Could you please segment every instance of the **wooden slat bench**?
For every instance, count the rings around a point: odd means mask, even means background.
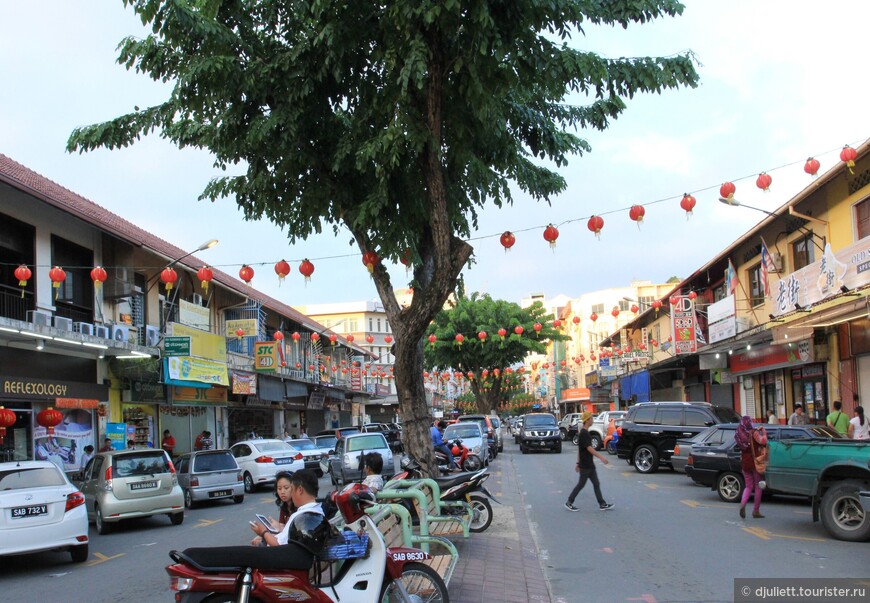
[[[387,547],[409,547],[422,549],[433,556],[429,560],[422,561],[440,575],[447,585],[459,559],[459,554],[454,544],[445,538],[431,535],[426,536],[413,533],[410,514],[406,508],[399,504],[377,504],[365,511],[370,515],[383,536]],[[430,551],[430,545],[437,545],[439,554],[435,554]]]
[[[441,493],[440,488],[434,480],[425,478],[416,480],[398,480],[389,482],[385,488],[376,494],[377,500],[383,502],[392,502],[398,499],[406,499],[411,501],[415,508],[419,521],[420,535],[445,536],[461,535],[467,538],[470,534],[469,528],[473,517],[473,511],[468,503],[461,501],[440,501]],[[453,514],[447,515],[442,512],[448,508],[459,509],[462,514]]]

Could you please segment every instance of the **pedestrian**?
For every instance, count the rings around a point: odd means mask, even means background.
[[[743,416],[735,434],[735,440],[741,454],[741,467],[744,478],[745,485],[743,490],[739,512],[740,518],[745,518],[745,507],[751,493],[754,497],[753,518],[765,518],[760,512],[760,505],[762,496],[763,478],[762,474],[766,468],[767,452],[767,433],[762,426],[753,426],[751,418],[747,416]]]
[[[81,455],[80,470],[83,471],[86,467],[88,462],[93,458],[94,454],[94,446],[89,444],[84,447],[82,457]]]
[[[848,433],[849,420],[847,415],[842,410],[842,403],[836,400],[833,404],[834,411],[828,415],[826,419],[827,425],[834,429],[845,437]]]
[[[768,418],[767,423],[770,424],[778,424],[778,420],[774,411],[772,410],[768,410],[767,412]]]
[[[163,436],[161,446],[163,450],[167,452],[170,458],[172,458],[174,449],[176,442],[175,438],[171,434],[169,429],[164,429]]]
[[[199,442],[200,444],[200,450],[211,450],[214,446],[210,431],[202,431],[202,436]]]
[[[609,460],[594,449],[588,429],[591,425],[593,420],[593,413],[587,411],[582,413],[580,418],[581,428],[578,434],[578,461],[575,467],[575,472],[579,473],[579,479],[577,484],[571,492],[564,506],[570,511],[574,512],[580,510],[572,504],[579,493],[583,488],[587,481],[591,481],[600,510],[607,510],[612,509],[614,505],[606,502],[601,493],[600,484],[594,462],[594,456],[605,464],[609,464]]]
[[[446,427],[446,423],[442,420],[440,420],[434,424],[430,430],[433,448],[445,454],[448,460],[448,468],[452,470],[457,469],[451,449],[443,440],[443,432]]]
[[[368,486],[375,493],[383,489],[384,485],[384,480],[381,474],[383,467],[383,459],[381,454],[377,452],[370,452],[364,455],[365,465],[364,470],[365,478],[361,484]]]
[[[203,450],[203,446],[202,442],[204,438],[207,431],[203,430],[195,439],[194,445],[194,449],[198,451]]]
[[[104,445],[99,450],[99,452],[103,453],[104,452],[109,452],[113,449],[112,444],[112,440],[109,438],[105,438],[104,441]]]
[[[132,450],[136,448],[136,445],[134,440],[132,439],[128,439],[127,442],[127,448]]]
[[[801,404],[795,404],[794,408],[794,412],[790,415],[788,421],[788,425],[807,425],[807,418],[803,412],[803,408]]]
[[[866,440],[870,440],[870,425],[865,417],[863,407],[859,405],[855,407],[854,411],[855,415],[850,421],[848,434],[851,439],[866,441]]]

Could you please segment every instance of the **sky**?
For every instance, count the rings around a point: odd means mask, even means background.
[[[546,205],[516,192],[513,206],[485,208],[472,241],[475,263],[464,272],[466,289],[517,302],[531,294],[579,296],[588,292],[627,285],[633,280],[664,282],[671,277],[686,278],[765,216],[746,207],[730,207],[717,202],[719,184],[733,180],[742,204],[773,211],[813,181],[802,170],[808,156],[819,158],[823,172],[836,164],[842,145],[856,146],[870,137],[870,113],[866,109],[870,83],[863,69],[865,27],[870,20],[870,2],[835,0],[822,4],[801,0],[728,1],[688,0],[683,16],[627,28],[589,27],[570,42],[573,46],[609,57],[666,56],[692,50],[699,63],[700,87],[630,98],[626,112],[604,132],[581,132],[593,150],[560,169],[568,188]],[[330,228],[292,246],[279,228],[266,221],[247,222],[231,198],[214,203],[196,200],[210,178],[219,175],[206,151],[179,150],[154,134],[123,150],[68,154],[64,144],[73,128],[103,121],[164,100],[171,89],[118,65],[116,46],[126,35],[143,36],[146,32],[138,18],[118,0],[0,0],[0,152],[183,249],[192,249],[215,237],[221,244],[197,256],[235,276],[243,263],[255,267],[254,287],[293,306],[378,299],[376,290],[347,231],[336,237]],[[284,258],[293,270],[280,288],[272,265]],[[297,269],[302,258],[312,259],[316,271],[306,285]],[[698,198],[692,217],[688,217],[678,204],[685,191]],[[552,250],[542,235],[548,223],[556,224],[561,234]],[[592,214],[601,215],[606,222],[598,239],[586,227]],[[505,229],[516,233],[517,242],[507,254],[498,241]],[[632,204],[645,205],[645,219],[639,226],[627,216]],[[762,170],[774,178],[769,192],[759,191],[754,182]],[[403,266],[390,268],[395,288],[409,283]]]

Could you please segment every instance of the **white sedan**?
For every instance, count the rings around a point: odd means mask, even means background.
[[[47,461],[0,462],[0,556],[58,550],[69,551],[73,562],[85,562],[88,557],[88,524],[84,495],[73,486],[66,476],[54,463]]]
[[[255,440],[244,440],[233,445],[230,449],[238,464],[242,473],[246,493],[252,493],[255,487],[274,483],[278,472],[294,472],[304,468],[304,458],[301,453],[280,439],[259,439]]]

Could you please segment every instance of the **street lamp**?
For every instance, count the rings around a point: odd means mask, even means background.
[[[182,260],[200,251],[212,248],[219,243],[218,239],[210,239],[200,245],[195,249],[171,261],[165,268],[171,268],[177,264]],[[165,327],[168,316],[171,311],[177,297],[180,287],[176,287],[165,309],[163,316],[163,329],[165,333]]]
[[[808,221],[817,223],[824,226],[826,231],[826,237],[822,237],[813,231],[807,228],[802,225],[798,225],[798,229],[805,234],[812,235],[813,242],[820,251],[824,252],[824,248],[815,240],[816,236],[826,242],[830,238],[829,227],[829,222],[795,211],[793,207],[789,206],[789,215]],[[736,198],[732,198],[719,197],[718,200],[725,205],[743,207],[763,213],[773,218],[780,217],[780,214],[774,213],[764,209],[741,203]]]

